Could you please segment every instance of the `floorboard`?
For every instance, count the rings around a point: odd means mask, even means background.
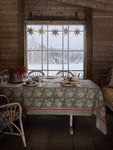
[[[107,118],[107,124],[108,134],[104,135],[97,129],[95,125],[95,120],[96,122],[95,116],[84,117],[80,116],[74,116],[73,123],[74,130],[74,134],[72,135],[69,134],[69,116],[54,116],[50,115],[34,116],[25,116],[27,117],[23,119],[23,122],[25,133],[26,138],[27,146],[26,148],[23,147],[23,143],[22,142],[21,137],[13,136],[9,135],[5,135],[1,138],[0,139],[0,150],[9,150],[7,149],[16,150],[113,150],[113,112],[107,111],[106,120]]]
[[[74,119],[75,117],[74,121],[74,125],[75,129],[74,130],[75,132],[73,136],[74,150],[95,150],[95,146],[93,141],[92,140],[89,130],[89,127],[88,127],[86,119],[88,117],[75,116]]]

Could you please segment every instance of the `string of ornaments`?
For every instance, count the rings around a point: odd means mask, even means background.
[[[43,28],[41,28],[37,30],[33,29],[35,28],[29,27],[27,30],[28,34],[32,36],[33,36],[34,33],[37,32],[41,35],[45,34],[45,30],[44,32]],[[53,36],[57,37],[59,34],[59,30],[57,29],[53,29],[52,32]],[[80,33],[80,29],[79,28],[75,28],[73,32],[75,35],[76,36],[78,36]],[[64,28],[63,30],[63,34],[66,35],[69,33],[69,29],[68,28]]]

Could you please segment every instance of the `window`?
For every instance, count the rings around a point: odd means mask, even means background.
[[[37,24],[33,25],[27,24],[26,27],[26,57],[27,67],[28,71],[33,70],[41,70],[48,76],[52,76],[56,74],[59,70],[69,70],[73,72],[84,72],[84,56],[85,46],[84,40],[85,34],[84,30],[84,25],[57,25],[50,25],[46,24],[38,25]]]

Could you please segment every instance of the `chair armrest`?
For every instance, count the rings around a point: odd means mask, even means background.
[[[9,100],[7,96],[5,95],[0,95],[0,106],[4,104],[9,104]]]
[[[15,120],[23,118],[22,117],[22,106],[18,103],[12,103],[8,104],[2,105],[0,107],[0,114],[3,114],[5,112],[6,113],[7,112],[9,120],[11,121],[15,121]],[[18,113],[18,117],[17,115]]]

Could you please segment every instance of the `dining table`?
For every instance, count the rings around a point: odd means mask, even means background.
[[[87,79],[85,80],[79,81],[78,80],[76,85],[72,86],[68,85],[69,86],[62,85],[58,80],[54,79],[48,79],[44,81],[45,82],[35,84],[32,86],[26,86],[25,83],[21,83],[15,84],[7,83],[0,85],[0,94],[8,96],[10,102],[19,102],[25,109],[28,115],[69,115],[70,117],[70,127],[72,127],[73,122],[73,116],[89,116],[94,115],[96,119],[95,125],[105,136],[107,133],[106,114],[104,101],[101,89],[99,86],[92,81]],[[73,128],[70,133],[73,134]]]

